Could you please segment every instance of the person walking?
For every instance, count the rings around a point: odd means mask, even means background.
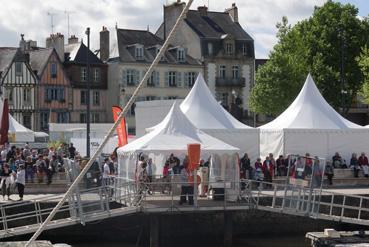
[[[2,179],[1,181],[1,185],[0,187],[2,191],[3,200],[5,200],[5,195],[7,195],[7,199],[10,200],[11,200],[10,195],[10,187],[12,183],[11,180],[12,173],[7,163],[4,163],[2,167],[1,174],[0,174]]]
[[[26,175],[25,168],[23,164],[21,164],[18,168],[16,175],[16,183],[18,191],[19,199],[20,202],[21,200],[22,202],[24,193],[25,187],[25,179]]]

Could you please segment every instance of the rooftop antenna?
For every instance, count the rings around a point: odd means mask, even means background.
[[[56,14],[57,13],[47,12],[47,15],[50,16],[51,22],[51,34],[55,33],[54,32],[54,17]]]
[[[70,35],[70,15],[76,13],[73,11],[69,11],[65,10],[64,13],[66,15],[67,19],[67,35],[69,36],[67,36],[69,39]]]

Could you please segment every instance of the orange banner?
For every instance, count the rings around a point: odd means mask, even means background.
[[[189,162],[189,170],[192,171],[196,169],[199,165],[201,148],[200,144],[188,144],[187,146]]]
[[[121,122],[118,126],[116,130],[117,130],[118,140],[118,146],[121,147],[127,144],[128,143],[127,138],[126,125],[125,118],[123,118]],[[114,121],[116,122],[120,113],[122,112],[122,109],[118,106],[113,106],[112,109]]]

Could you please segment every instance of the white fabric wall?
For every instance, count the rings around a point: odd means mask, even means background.
[[[269,153],[273,153],[275,158],[276,157],[280,154],[284,154],[284,139],[283,130],[268,130],[260,129],[260,158],[265,159],[265,158]]]
[[[335,130],[313,129],[286,129],[282,130],[260,130],[260,146],[262,158],[263,160],[268,153],[273,153],[276,158],[280,154],[299,154],[303,155],[307,152],[314,156],[318,156],[330,160],[335,152],[339,152],[343,158],[345,158],[348,164],[350,161],[351,155],[354,151],[358,155],[362,152],[369,153],[369,130],[363,129]]]
[[[329,153],[328,150],[329,146],[329,142],[328,138],[329,134],[326,130],[308,130],[302,129],[296,130],[284,129],[284,155],[291,154],[296,154],[305,155],[306,153],[310,153],[310,155],[326,158]]]
[[[221,130],[204,130],[203,131],[208,134],[224,142],[240,149],[239,156],[242,157],[244,153],[248,153],[251,162],[255,162],[256,158],[260,156],[259,133],[259,129],[241,129],[225,130],[227,129]]]

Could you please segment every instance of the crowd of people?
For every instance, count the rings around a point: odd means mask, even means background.
[[[299,177],[311,176],[314,171],[314,163],[319,161],[319,157],[311,157],[309,153],[306,153],[305,156],[294,155],[285,157],[281,154],[276,161],[271,152],[262,162],[261,158],[257,158],[256,162],[252,165],[247,153],[240,159],[240,179],[253,179],[262,181],[271,182],[273,178],[287,176],[288,171],[290,176]],[[364,152],[358,157],[356,153],[353,153],[348,165],[345,160],[337,151],[331,160],[326,160],[324,173],[326,176],[330,185],[333,185],[334,169],[345,169],[349,168],[352,169],[354,177],[359,177],[359,171],[362,170],[364,177],[369,178],[369,164],[368,159]],[[323,170],[318,172],[322,174]]]
[[[72,143],[68,146],[62,144],[56,149],[52,147],[45,149],[38,150],[33,148],[27,143],[22,147],[10,146],[8,142],[0,147],[0,175],[1,179],[0,186],[4,200],[6,195],[8,200],[11,200],[10,196],[15,186],[18,190],[19,200],[23,200],[24,191],[27,183],[44,183],[51,185],[54,174],[60,172],[64,171],[63,163],[62,159],[67,157],[72,159],[76,158],[78,154]]]

